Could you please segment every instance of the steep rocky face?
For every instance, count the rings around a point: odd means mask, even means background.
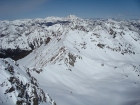
[[[31,75],[30,73],[30,69],[22,66],[20,65],[16,62],[10,59],[0,59],[0,76],[1,78],[0,82],[0,86],[1,102],[0,102],[2,105],[6,105],[10,104],[15,105],[21,105],[25,104],[26,105],[30,104],[35,105],[41,104],[49,102],[50,104],[54,105],[55,101],[51,99],[49,95],[44,92],[40,87],[38,82],[37,82],[36,78]]]
[[[19,49],[13,49],[7,48],[9,49],[3,49],[5,50],[1,49],[0,52],[1,50],[0,54],[0,58],[5,58],[9,57],[13,59],[13,60],[17,60],[23,58],[28,55],[28,54],[32,52],[32,50],[22,50],[18,48]]]

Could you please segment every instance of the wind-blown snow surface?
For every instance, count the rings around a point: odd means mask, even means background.
[[[27,49],[30,50],[31,48],[30,44],[34,46],[35,49],[27,56],[17,62],[24,66],[29,68],[30,73],[36,78],[44,92],[48,92],[55,101],[57,105],[140,105],[140,41],[140,31],[139,27],[140,21],[125,21],[103,20],[86,20],[78,18],[74,16],[69,16],[65,18],[59,18],[51,17],[44,19],[30,20],[31,24],[35,22],[35,27],[30,25],[29,25],[32,32],[25,37],[24,33],[22,34],[25,38],[25,40],[21,35],[21,41],[24,40],[26,47],[21,46],[21,48],[19,44],[19,48]],[[8,44],[3,44],[2,48],[8,48]],[[41,37],[44,43],[38,44],[40,39]],[[13,44],[10,42],[14,49],[17,43]],[[32,41],[32,38],[36,38],[36,41]],[[27,24],[30,21],[26,20]],[[36,35],[32,33],[37,32]],[[28,24],[24,25],[28,27]],[[45,30],[46,34],[43,34]],[[7,38],[11,38],[8,35]],[[39,31],[41,29],[44,31]]]

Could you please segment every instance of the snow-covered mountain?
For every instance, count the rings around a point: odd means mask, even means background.
[[[51,99],[51,98],[48,93],[46,93],[40,88],[40,84],[37,82],[36,78],[31,75],[30,70],[29,68],[25,67],[24,67],[11,59],[7,58],[9,59],[0,59],[0,75],[1,79],[0,80],[0,105],[30,105],[28,104],[36,105],[40,104],[45,105],[55,105],[55,101]]]
[[[9,21],[0,21],[0,36],[1,56],[5,56],[13,51],[15,55],[19,52],[20,57],[18,57],[18,63],[24,66],[21,68],[29,68],[28,70],[33,77],[39,82],[40,86],[44,92],[48,92],[55,101],[51,101],[52,104],[63,105],[101,105],[105,104],[110,105],[140,105],[140,38],[140,20],[126,20],[124,21],[107,19],[109,20],[98,20],[82,19],[73,15],[71,15],[64,18],[54,17],[50,17],[43,19],[33,19]],[[22,58],[23,52],[28,54],[26,57]],[[26,73],[26,69],[20,69]]]

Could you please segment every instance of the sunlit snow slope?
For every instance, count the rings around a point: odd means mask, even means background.
[[[50,96],[54,99],[57,105],[140,105],[140,41],[140,21],[136,21],[128,20],[130,21],[101,20],[87,20],[81,19],[72,15],[65,18],[59,18],[51,17],[43,19],[34,20],[36,24],[36,27],[40,28],[43,30],[47,30],[45,36],[43,33],[29,34],[25,39],[21,36],[24,40],[26,46],[25,49],[22,47],[25,51],[26,47],[29,51],[32,45],[34,46],[31,53],[25,57],[17,61],[17,62],[25,67],[29,68],[29,72],[36,78],[44,92],[48,92]],[[4,43],[1,48],[9,48]],[[40,44],[36,44],[40,42],[40,37],[44,41]],[[33,38],[37,38],[36,41],[28,40]],[[35,29],[32,33],[37,31],[38,32],[43,32]],[[25,42],[28,41],[28,44]]]

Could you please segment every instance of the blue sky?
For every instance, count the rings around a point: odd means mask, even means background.
[[[0,20],[12,20],[16,19],[35,18],[44,18],[49,16],[53,16],[64,17],[71,14],[75,15],[79,17],[86,18],[123,18],[132,19],[136,18],[140,19],[140,0],[0,0]]]

